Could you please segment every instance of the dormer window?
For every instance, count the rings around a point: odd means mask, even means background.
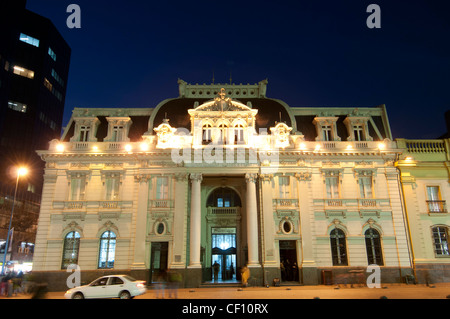
[[[315,117],[313,121],[313,124],[315,124],[316,128],[317,135],[316,140],[319,141],[340,141],[340,137],[337,134],[336,122],[338,119],[338,117]]]
[[[73,137],[70,140],[73,142],[95,142],[97,141],[96,137],[96,133],[98,126],[100,122],[97,117],[74,117],[75,123],[75,129]]]
[[[89,141],[89,135],[91,127],[89,126],[84,125],[80,126],[80,136],[79,141],[81,141],[85,142]]]
[[[349,116],[343,121],[346,126],[349,136],[347,140],[352,141],[372,141],[373,139],[369,134],[368,125],[369,117],[361,117]]]
[[[364,139],[363,129],[361,125],[355,125],[354,127],[353,125],[353,130],[354,140],[357,141],[363,141]]]
[[[333,140],[332,133],[332,127],[329,125],[324,125],[321,127],[322,131],[322,140],[325,141],[331,141]]]
[[[118,142],[123,140],[124,132],[124,126],[120,125],[114,125],[112,129],[112,135],[111,140],[115,142]]]
[[[115,142],[128,142],[129,140],[128,135],[129,129],[132,123],[131,119],[128,117],[107,117],[108,125],[108,134],[104,141]]]

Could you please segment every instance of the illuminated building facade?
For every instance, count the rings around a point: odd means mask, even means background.
[[[50,276],[64,287],[69,264],[79,265],[85,282],[107,272],[125,272],[153,283],[162,270],[174,269],[182,273],[184,287],[196,287],[212,281],[215,275],[220,282],[240,280],[240,268],[247,266],[251,271],[250,285],[272,284],[276,281],[309,284],[359,280],[353,275],[373,264],[380,266],[382,282],[400,282],[412,269],[398,171],[394,164],[401,151],[392,139],[385,107],[291,107],[283,101],[266,97],[267,80],[252,85],[218,84],[191,85],[179,79],[179,97],[165,100],[153,108],[116,109],[76,108],[60,140],[52,140],[49,149],[37,152],[46,163],[44,188],[36,244],[33,269],[35,275]]]
[[[395,165],[399,168],[405,207],[405,213],[407,220],[411,245],[414,275],[419,283],[449,282],[450,256],[449,240],[450,218],[446,201],[450,198],[449,151],[449,142],[448,138],[437,139],[419,140],[397,139],[398,146],[404,150]]]

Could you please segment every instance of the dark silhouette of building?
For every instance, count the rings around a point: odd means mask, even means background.
[[[44,163],[36,153],[36,150],[48,148],[49,141],[60,137],[61,131],[69,69],[71,50],[69,46],[50,20],[26,9],[26,0],[1,0],[0,5],[0,168],[0,240],[5,239],[9,221],[11,203],[15,190],[17,166],[26,166],[30,172],[27,176],[20,179],[13,224],[17,236],[21,218],[18,214],[22,211],[26,214],[32,212],[35,217],[36,205],[39,206],[42,189]],[[35,225],[23,226],[31,231],[35,230]],[[28,235],[26,241],[32,240]],[[31,210],[23,207],[32,207]]]
[[[49,141],[60,136],[64,107],[70,60],[71,49],[50,20],[37,14],[25,9],[26,0],[5,0],[0,5],[0,22],[2,31],[0,36],[0,178],[3,183],[12,177],[6,175],[11,167],[19,164],[28,166],[31,172],[27,179],[27,189],[33,193],[40,194],[42,185],[43,163],[36,154],[34,150],[47,148]]]

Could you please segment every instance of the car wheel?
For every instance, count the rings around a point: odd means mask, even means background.
[[[84,295],[80,292],[75,293],[72,297],[72,299],[84,299]]]
[[[119,298],[122,299],[130,299],[131,297],[130,293],[127,291],[122,291],[121,293],[120,291]]]

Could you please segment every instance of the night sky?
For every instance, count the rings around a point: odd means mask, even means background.
[[[189,83],[211,83],[214,71],[215,83],[229,83],[231,74],[233,83],[255,83],[268,78],[267,97],[284,100],[291,106],[349,106],[360,107],[386,104],[392,132],[394,138],[437,138],[446,132],[444,112],[450,108],[450,1],[381,1],[375,0],[337,1],[167,1],[45,0],[28,0],[27,9],[50,18],[72,49],[72,53],[63,126],[68,123],[73,107],[153,107],[166,98],[178,97],[178,77]],[[81,7],[81,29],[68,29],[66,7],[73,2]],[[373,2],[381,7],[381,29],[368,29],[366,7]]]

